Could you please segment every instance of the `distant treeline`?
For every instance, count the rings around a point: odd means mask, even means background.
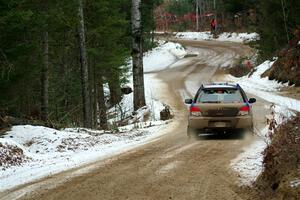
[[[260,59],[266,59],[276,55],[276,52],[285,47],[288,43],[295,35],[299,35],[300,27],[300,1],[296,0],[168,0],[156,10],[156,17],[161,29],[170,29],[176,31],[184,31],[188,29],[193,30],[197,30],[195,15],[188,20],[175,20],[183,16],[188,17],[192,14],[198,12],[198,21],[199,31],[209,30],[209,22],[211,19],[216,17],[220,31],[239,31],[258,32],[261,37],[257,47],[260,51]]]

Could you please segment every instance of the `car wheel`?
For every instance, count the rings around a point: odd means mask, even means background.
[[[233,138],[238,139],[243,139],[244,138],[246,133],[247,133],[247,129],[240,128],[242,129],[236,129],[233,131],[234,135],[233,133]]]
[[[249,131],[253,134],[255,133],[254,123],[252,123],[252,124]]]
[[[192,127],[187,127],[187,136],[190,138],[197,138],[198,137],[198,133],[197,129],[191,128]]]

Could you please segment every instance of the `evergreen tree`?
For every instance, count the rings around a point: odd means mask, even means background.
[[[276,51],[282,49],[288,42],[288,38],[293,38],[293,31],[300,28],[300,2],[296,0],[292,0],[288,1],[284,0],[266,0],[264,1],[260,1],[259,8],[261,16],[261,20],[259,28],[259,32],[261,37],[260,44],[261,55],[262,59],[269,58],[273,56]]]
[[[0,0],[0,113],[23,118],[48,120],[55,123],[64,124],[74,124],[78,126],[99,126],[98,119],[102,128],[107,128],[106,110],[108,105],[112,106],[120,101],[121,97],[120,86],[127,82],[125,63],[130,56],[131,44],[130,8],[131,0],[103,0],[99,1],[93,0],[86,0],[82,10],[85,14],[78,17],[79,7],[81,1],[55,0],[43,2],[36,0]],[[147,44],[155,25],[152,13],[157,0],[148,0],[142,2],[144,37]],[[103,90],[104,84],[108,84],[111,91],[108,104]],[[85,72],[83,77],[81,73],[81,65]],[[82,87],[81,76],[86,84]],[[82,43],[85,38],[85,47]],[[83,116],[82,109],[86,110]],[[84,101],[82,104],[82,96],[84,96]],[[148,49],[152,45],[146,45]],[[85,95],[80,91],[85,91]]]
[[[133,77],[134,93],[134,97],[133,101],[134,105],[134,110],[137,110],[142,107],[146,105],[145,99],[144,86],[143,62],[143,52],[142,41],[143,43],[142,34],[142,30],[141,9],[141,1],[139,0],[132,0],[131,18],[132,28],[132,51]]]

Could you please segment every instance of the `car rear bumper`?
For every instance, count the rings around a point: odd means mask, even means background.
[[[221,118],[215,117],[198,117],[190,116],[188,122],[189,127],[197,129],[241,129],[252,128],[252,117],[249,115],[245,116],[227,117],[219,117]]]

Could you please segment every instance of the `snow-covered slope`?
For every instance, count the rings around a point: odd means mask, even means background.
[[[109,157],[136,147],[149,141],[161,135],[163,126],[162,125],[168,123],[159,120],[160,111],[166,107],[158,99],[158,90],[165,86],[152,74],[145,74],[145,88],[147,107],[143,110],[150,111],[151,115],[149,121],[145,122],[141,119],[135,123],[124,127],[118,127],[121,133],[115,133],[93,130],[88,130],[79,128],[75,129],[70,128],[63,130],[58,130],[37,126],[14,126],[10,132],[0,139],[0,156],[13,160],[10,162],[0,160],[0,191],[50,175],[91,162]],[[169,42],[160,42],[158,47],[144,54],[144,58],[145,72],[149,72],[162,70],[186,55],[186,51],[180,44]],[[122,111],[130,115],[133,110],[133,93],[124,96],[121,103]],[[110,122],[121,119],[119,115]],[[131,87],[132,85],[132,75],[129,74]],[[136,116],[142,115],[142,111]]]
[[[188,52],[178,43],[168,42],[162,41],[158,41],[158,46],[150,51],[145,53],[143,58],[144,70],[145,74],[144,75],[145,93],[146,103],[149,109],[151,114],[150,118],[154,121],[160,119],[160,111],[165,107],[163,102],[158,99],[158,94],[163,83],[159,80],[155,78],[155,74],[154,73],[166,69],[174,63],[185,56]],[[122,115],[126,117],[130,116],[133,111],[133,93],[129,94],[130,95],[125,95],[120,103],[122,109],[122,113],[117,105],[109,111],[116,113],[116,117],[109,122],[119,121],[121,119]],[[133,88],[133,78],[131,70],[128,75],[129,79],[129,83],[127,85]],[[127,66],[130,70],[132,67],[132,63],[130,59]]]
[[[300,101],[292,98],[286,97],[280,95],[280,89],[284,87],[288,87],[288,83],[280,83],[275,80],[269,80],[268,77],[263,77],[262,79],[261,75],[273,65],[274,61],[268,61],[268,60],[256,67],[256,71],[250,76],[246,76],[239,78],[234,77],[231,75],[227,75],[224,80],[230,82],[235,82],[241,85],[244,90],[249,93],[253,94],[262,98],[270,102],[272,102],[281,107],[285,108],[286,112],[288,112],[288,110],[293,110],[299,112],[300,112]]]
[[[150,51],[146,53],[145,53],[143,61],[144,61],[144,72],[153,72],[163,70],[165,69],[179,59],[184,57],[187,53],[185,49],[178,43],[159,41],[159,46]]]
[[[191,40],[210,40],[223,41],[238,42],[242,43],[243,42],[248,42],[252,41],[259,40],[259,35],[256,33],[238,33],[232,32],[234,33],[226,32],[222,33],[216,38],[214,38],[212,34],[210,32],[206,31],[207,32],[178,32],[175,37],[182,39]]]
[[[274,112],[274,117],[277,123],[279,124],[291,117],[295,115],[295,111],[300,112],[300,101],[292,98],[281,96],[280,93],[281,88],[288,87],[288,84],[283,84],[278,82],[274,80],[270,80],[266,77],[262,78],[261,75],[273,65],[274,61],[267,61],[256,67],[256,71],[250,76],[246,76],[239,78],[234,77],[230,75],[226,75],[223,81],[234,82],[239,83],[244,90],[248,93],[255,95],[274,104],[273,108],[269,110]],[[262,164],[263,156],[263,152],[267,145],[267,144],[270,141],[267,124],[264,129],[257,133],[259,137],[249,146],[245,148],[243,153],[242,153],[236,158],[231,162],[231,167],[239,173],[239,178],[242,185],[251,185],[256,179],[259,175],[263,169],[263,162]]]
[[[0,146],[4,146],[11,145],[0,151],[4,154],[14,147],[20,149],[25,159],[6,165],[3,162],[0,168],[0,191],[10,188],[17,185],[25,183],[72,168],[77,167],[83,164],[108,157],[126,151],[144,143],[160,135],[160,130],[163,126],[156,126],[165,122],[150,122],[145,123],[138,123],[139,129],[134,128],[134,125],[124,127],[120,127],[121,132],[116,134],[106,133],[101,131],[82,129],[67,129],[61,131],[49,128],[38,126],[15,126],[2,138],[0,138]]]

